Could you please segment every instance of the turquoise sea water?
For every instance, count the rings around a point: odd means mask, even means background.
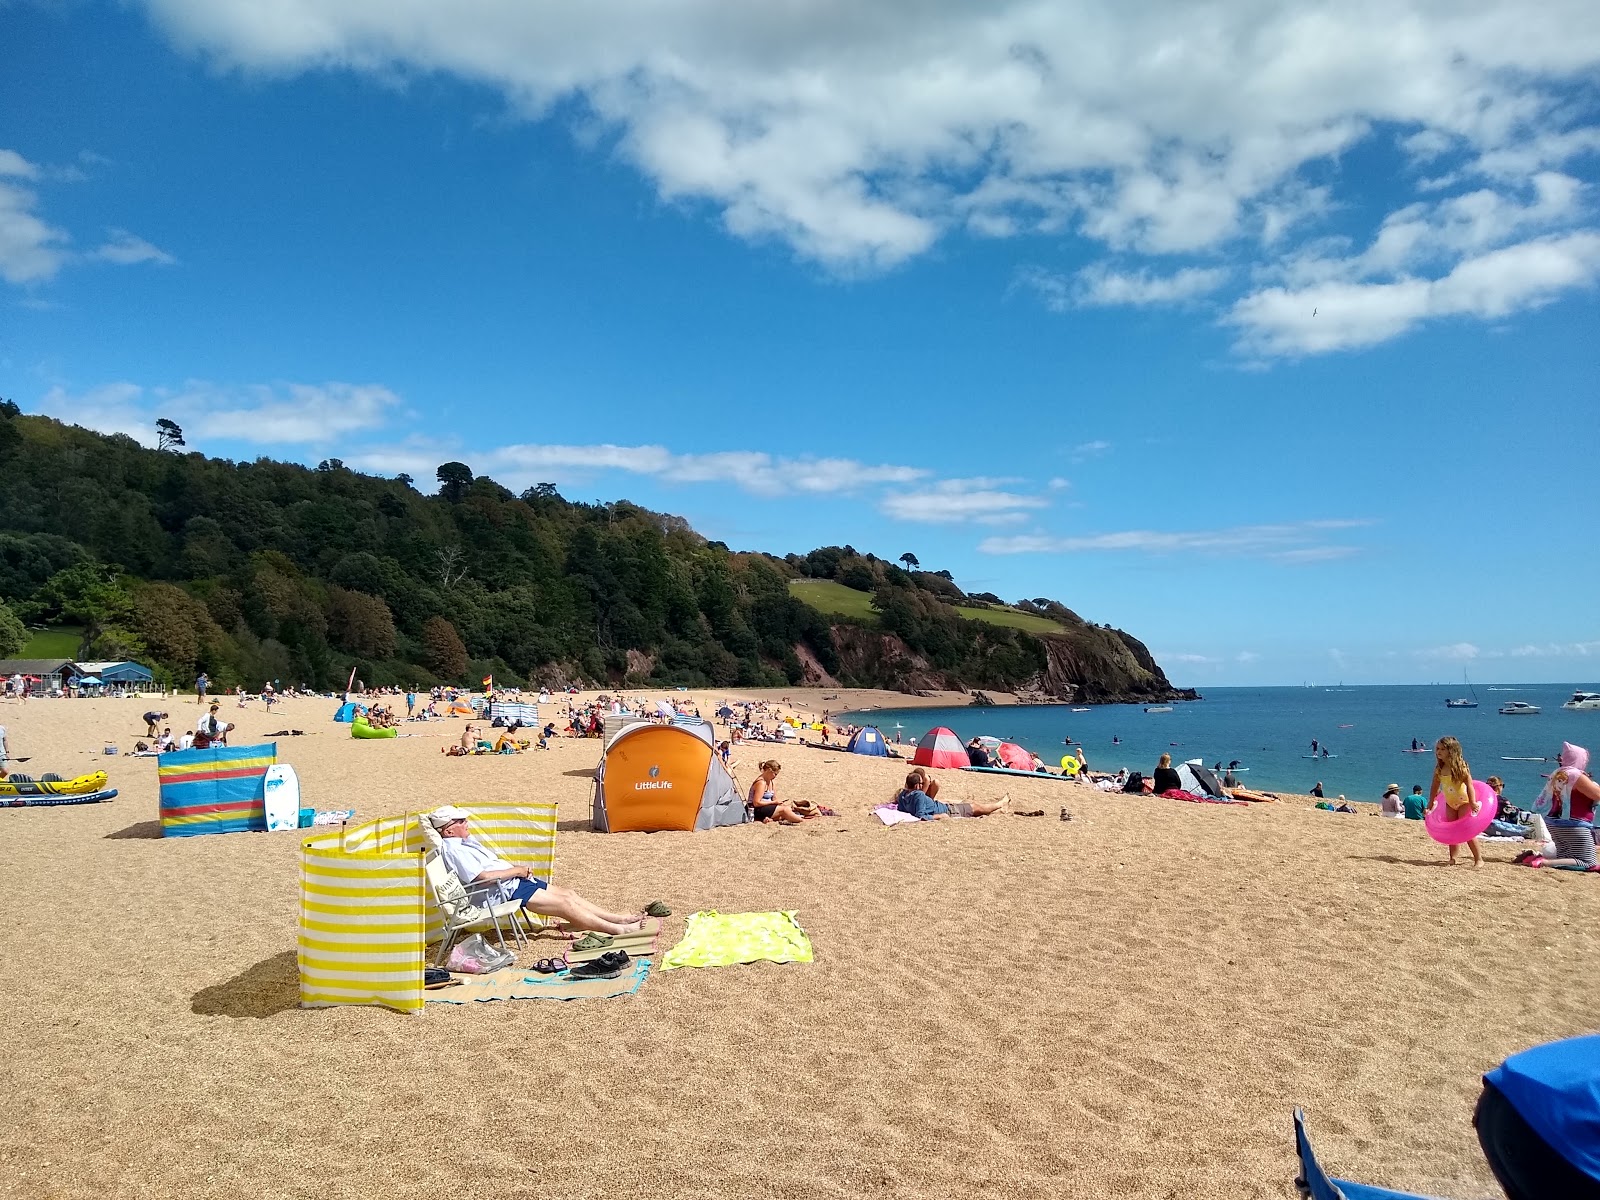
[[[1176,762],[1199,757],[1208,765],[1237,759],[1250,769],[1239,782],[1257,789],[1305,792],[1320,779],[1329,798],[1342,793],[1352,800],[1377,802],[1387,782],[1399,783],[1407,794],[1413,784],[1428,785],[1433,755],[1403,753],[1414,737],[1427,745],[1447,734],[1459,737],[1475,778],[1498,775],[1507,783],[1506,797],[1524,806],[1537,794],[1551,763],[1506,761],[1504,757],[1555,757],[1564,740],[1584,745],[1600,756],[1600,711],[1568,711],[1561,707],[1575,689],[1600,690],[1594,682],[1583,684],[1476,685],[1479,709],[1446,709],[1445,699],[1467,693],[1463,685],[1339,687],[1208,688],[1202,701],[1173,704],[1171,713],[1146,714],[1139,705],[1096,706],[1082,713],[1060,705],[984,708],[884,709],[838,716],[838,721],[878,725],[892,742],[898,722],[907,741],[938,725],[948,726],[965,740],[984,733],[1016,742],[1054,766],[1065,752],[1064,737],[1083,743],[1094,770],[1128,768],[1151,773],[1161,752],[1171,753]],[[1502,716],[1496,709],[1513,699],[1541,706],[1538,716]],[[1313,738],[1328,746],[1331,758],[1307,760]]]

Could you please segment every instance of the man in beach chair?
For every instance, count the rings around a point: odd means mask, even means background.
[[[439,835],[441,858],[463,885],[469,886],[498,881],[501,901],[517,900],[529,912],[558,919],[572,928],[616,935],[631,933],[641,929],[647,916],[656,915],[658,901],[635,913],[618,913],[604,910],[568,889],[561,888],[531,875],[530,869],[499,858],[469,834],[470,814],[465,808],[445,804],[423,817]]]

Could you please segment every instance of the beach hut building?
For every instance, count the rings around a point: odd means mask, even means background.
[[[300,1006],[377,1005],[412,1014],[422,1013],[427,945],[443,936],[444,923],[424,881],[424,857],[431,847],[420,826],[422,815],[412,812],[316,833],[302,841],[298,965]],[[500,858],[528,866],[540,879],[553,880],[557,804],[472,801],[472,835]]]
[[[849,752],[868,756],[889,757],[888,749],[881,731],[872,725],[858,729],[852,736],[846,746]]]
[[[97,677],[106,688],[120,688],[126,691],[145,692],[155,690],[156,686],[150,669],[142,664],[130,661],[105,661],[101,662],[81,662],[74,664],[81,675]]]
[[[0,661],[0,675],[7,679],[19,675],[30,681],[30,691],[35,694],[64,689],[66,679],[86,673],[73,660],[51,659],[9,659]]]
[[[692,725],[662,725],[646,722],[628,725],[608,739],[596,772],[592,817],[593,829],[604,832],[644,832],[704,830],[746,821],[746,808],[736,785],[714,750],[712,726],[703,723]]]
[[[953,731],[946,727],[936,727],[926,732],[918,741],[911,761],[914,765],[943,768],[965,768],[971,764],[965,745]]]

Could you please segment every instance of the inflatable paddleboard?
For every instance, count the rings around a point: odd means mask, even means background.
[[[1011,768],[980,767],[970,766],[958,769],[969,772],[1006,775],[1040,779],[1067,780],[1067,776],[1035,771],[1027,771]]]
[[[47,796],[0,796],[0,808],[50,807],[97,803],[114,799],[118,793],[115,788],[91,793]]]
[[[291,764],[273,764],[267,768],[264,778],[264,810],[267,831],[298,829],[300,802],[300,787],[296,771]]]
[[[1341,756],[1335,754],[1323,755],[1319,754],[1317,755],[1305,755],[1299,756],[1303,759],[1313,760],[1336,759]]]
[[[44,781],[25,779],[14,776],[0,783],[0,797],[23,796],[80,795],[102,791],[107,781],[107,775],[103,770],[68,780]]]
[[[1417,748],[1415,749],[1405,749],[1401,752],[1411,754],[1425,754],[1434,752],[1432,748]]]

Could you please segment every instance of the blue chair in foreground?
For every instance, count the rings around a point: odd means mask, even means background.
[[[1437,1200],[1419,1194],[1402,1192],[1330,1177],[1318,1163],[1305,1130],[1303,1111],[1297,1108],[1294,1113],[1294,1126],[1296,1149],[1300,1164],[1300,1177],[1295,1181],[1302,1194],[1312,1200]]]

